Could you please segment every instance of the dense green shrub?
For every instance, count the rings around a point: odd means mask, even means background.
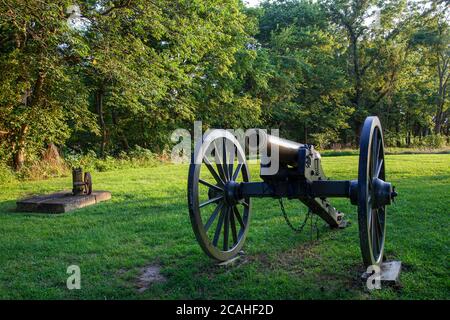
[[[385,146],[390,147],[408,148],[433,149],[437,149],[445,147],[448,143],[448,138],[443,135],[438,135],[434,134],[428,135],[424,137],[411,137],[408,145],[407,139],[404,134],[386,131],[384,135]]]
[[[384,143],[386,147],[406,147],[406,140],[403,134],[398,133],[385,130],[384,135]]]
[[[423,148],[424,147],[432,149],[441,148],[447,145],[447,139],[445,136],[437,134],[433,134],[425,137],[421,139],[420,144]]]
[[[337,133],[332,131],[328,131],[321,133],[311,134],[312,140],[313,138],[313,143],[316,149],[323,150],[329,148],[330,148],[331,144],[332,144],[339,140],[338,137]]]
[[[86,154],[76,153],[72,151],[65,152],[64,157],[56,160],[44,159],[36,159],[27,162],[23,168],[18,172],[14,172],[9,166],[4,163],[0,162],[0,184],[5,184],[20,180],[37,180],[53,178],[57,177],[70,176],[71,172],[71,168],[78,167],[82,167],[84,171],[96,172],[101,172],[124,169],[125,168],[152,167],[163,161],[150,151],[150,150],[137,146],[127,153],[122,151],[117,157],[107,156],[103,159],[98,157],[94,151],[90,150]]]
[[[90,150],[86,154],[68,153],[65,156],[66,163],[71,167],[81,167],[86,171],[97,171],[101,172],[114,170],[122,168],[132,167],[155,166],[159,161],[156,155],[149,150],[138,146],[136,146],[127,153],[123,151],[116,157],[107,156],[101,160],[94,151]]]
[[[0,184],[2,184],[11,183],[16,181],[16,177],[12,170],[11,171],[10,167],[5,164],[0,162]]]

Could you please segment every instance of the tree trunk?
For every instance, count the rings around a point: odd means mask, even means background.
[[[352,32],[350,37],[351,41],[353,64],[355,80],[355,84],[354,87],[355,93],[354,102],[357,110],[360,110],[361,106],[362,84],[361,78],[361,74],[359,62],[357,37]]]
[[[352,55],[353,71],[355,80],[354,85],[354,95],[353,100],[355,107],[356,113],[354,119],[354,131],[356,140],[355,143],[358,144],[360,135],[360,131],[363,123],[363,119],[360,119],[360,113],[362,110],[361,99],[362,101],[362,78],[361,69],[359,61],[358,42],[358,38],[353,29],[348,29],[350,37],[350,43]]]
[[[105,150],[107,142],[107,137],[106,126],[104,118],[103,105],[103,100],[104,92],[103,88],[101,88],[97,90],[96,95],[96,109],[99,119],[99,123],[101,131],[101,136],[100,153],[100,157],[104,158],[105,154]]]
[[[435,134],[439,134],[441,130],[441,126],[442,122],[441,117],[442,119],[443,105],[444,105],[443,100],[443,77],[440,65],[438,65],[439,81],[438,97],[437,102],[437,108],[435,118],[435,123],[434,132]]]
[[[444,115],[444,107],[447,94],[447,86],[449,78],[448,70],[450,61],[450,58],[446,58],[442,57],[442,60],[439,52],[437,55],[437,63],[439,82],[437,105],[437,108],[435,117],[435,121],[434,134],[440,134],[441,132],[442,124],[445,118]]]
[[[118,122],[117,115],[114,109],[111,112],[112,120],[113,124],[121,142],[124,149],[124,150],[128,151],[129,149],[129,144],[127,139],[122,129],[118,126]]]
[[[400,131],[400,126],[399,122],[397,122],[395,127],[396,129],[396,134],[397,132],[396,139],[396,145],[397,147],[401,147],[401,141],[398,139]]]
[[[446,93],[444,88],[441,87],[439,90],[439,96],[437,105],[437,109],[435,117],[435,123],[434,132],[435,134],[439,134],[441,133],[442,123],[443,123],[445,118],[444,115],[443,108],[444,110],[445,97]]]
[[[13,162],[14,160],[14,169],[17,171],[21,170],[24,164],[25,160],[25,145],[26,137],[28,130],[28,125],[24,124],[23,124],[19,132],[19,137],[16,146],[16,150],[15,152]]]
[[[27,123],[23,123],[18,133],[17,142],[15,145],[15,152],[13,160],[14,169],[17,171],[21,170],[24,164],[26,156],[26,138],[29,130],[29,126]],[[41,95],[46,75],[45,71],[39,70],[34,87],[26,102],[26,106],[29,108],[32,108],[38,105]]]
[[[438,112],[436,116],[436,120],[434,129],[434,133],[436,134],[440,134],[441,130],[441,113]]]

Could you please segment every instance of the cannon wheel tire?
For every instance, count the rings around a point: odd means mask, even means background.
[[[378,117],[368,117],[365,121],[362,130],[360,140],[359,170],[358,177],[358,214],[360,245],[362,255],[365,266],[376,265],[380,265],[383,259],[383,254],[385,241],[386,221],[386,206],[381,206],[375,207],[373,199],[375,198],[372,182],[375,177],[385,181],[384,145],[383,140],[382,128]]]
[[[248,232],[251,212],[251,198],[241,199],[235,203],[228,201],[225,193],[227,185],[250,181],[250,175],[243,149],[233,134],[224,130],[214,130],[205,137],[203,143],[196,144],[196,149],[190,165],[188,183],[188,200],[190,219],[194,233],[203,251],[210,257],[219,261],[227,261],[236,256],[242,249]]]

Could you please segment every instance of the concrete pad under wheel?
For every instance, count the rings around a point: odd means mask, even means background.
[[[17,206],[16,211],[21,212],[51,213],[53,214],[64,213],[77,209],[96,204],[111,199],[111,193],[107,191],[96,191],[89,195],[78,195],[74,196],[70,191],[61,191],[63,192],[58,192],[47,195],[38,195],[16,201]]]

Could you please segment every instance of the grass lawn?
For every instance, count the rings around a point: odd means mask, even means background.
[[[188,215],[186,193],[188,165],[164,165],[153,168],[131,169],[93,174],[94,189],[110,190],[114,195],[111,201],[62,215],[25,214],[14,212],[15,199],[29,194],[50,192],[71,188],[71,178],[0,185],[0,298],[5,299],[339,299],[450,299],[449,245],[450,223],[450,154],[387,156],[387,177],[397,188],[399,195],[397,202],[388,209],[386,254],[388,258],[402,260],[404,267],[401,277],[403,286],[400,290],[388,289],[368,292],[358,278],[363,270],[360,254],[356,210],[347,200],[333,200],[332,204],[345,213],[351,224],[349,228],[342,230],[329,230],[320,222],[320,237],[311,241],[309,227],[300,235],[292,233],[284,221],[277,201],[270,199],[255,199],[249,235],[244,247],[245,257],[232,267],[220,267],[203,254],[194,237]],[[357,175],[357,157],[353,156],[323,157],[324,172],[332,179],[354,179]],[[139,291],[139,275],[146,266],[159,266],[165,281],[151,284],[146,291]],[[81,290],[66,289],[67,267],[74,264],[81,267]],[[286,207],[298,224],[306,211],[298,201],[289,201]],[[253,180],[258,179],[258,167],[252,167]]]

